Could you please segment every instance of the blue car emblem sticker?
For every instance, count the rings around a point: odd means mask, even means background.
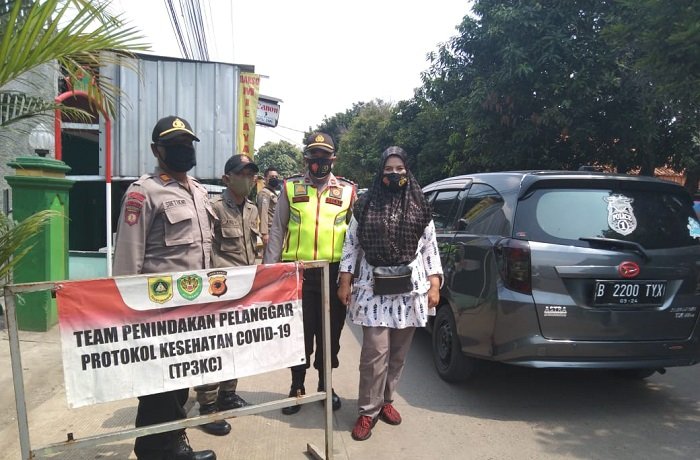
[[[691,217],[688,218],[688,223],[687,227],[689,231],[689,235],[693,238],[699,238],[700,236],[700,223],[695,219]]]

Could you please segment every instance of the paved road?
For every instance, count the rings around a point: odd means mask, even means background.
[[[597,371],[538,370],[487,364],[480,377],[470,383],[456,386],[440,381],[432,366],[429,337],[423,330],[417,333],[396,402],[405,422],[397,428],[379,422],[370,439],[364,442],[352,441],[349,432],[356,418],[357,361],[361,331],[353,326],[346,328],[342,340],[341,367],[334,375],[334,387],[344,400],[343,408],[334,415],[334,459],[345,459],[695,459],[700,458],[700,367],[670,369],[666,375],[655,375],[643,382],[621,380]],[[47,334],[22,333],[23,364],[27,388],[31,439],[35,446],[62,441],[68,431],[80,437],[129,427],[133,423],[136,401],[129,400],[77,409],[67,408],[63,389],[58,332],[55,328]],[[211,437],[196,429],[187,430],[194,447],[215,449],[220,459],[304,459],[307,442],[323,447],[323,413],[320,403],[307,404],[296,416],[283,416],[277,411],[232,420],[233,434],[222,438]],[[0,331],[0,437],[0,459],[19,459],[19,451],[6,331]],[[287,370],[241,379],[239,386],[242,395],[253,404],[283,398],[288,390]],[[74,454],[58,454],[54,459],[134,458],[129,440]],[[309,388],[315,385],[315,376],[310,376]]]

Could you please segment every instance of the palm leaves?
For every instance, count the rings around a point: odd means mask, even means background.
[[[4,214],[0,212],[0,285],[7,280],[12,269],[32,248],[35,245],[31,241],[37,235],[44,225],[48,223],[51,218],[60,218],[61,214],[55,211],[45,210],[36,213],[25,219],[19,223],[14,222]]]
[[[109,2],[100,0],[0,0],[0,134],[9,124],[32,117],[50,114],[56,107],[71,115],[82,114],[88,118],[87,112],[56,104],[52,98],[45,99],[32,91],[38,78],[27,78],[45,68],[46,64],[57,63],[72,82],[80,81],[87,74],[90,80],[87,89],[92,103],[112,117],[118,89],[94,70],[125,55],[148,48],[136,30],[127,26],[119,16],[112,15],[108,10]],[[7,280],[12,268],[33,248],[32,240],[50,219],[61,218],[61,214],[54,211],[39,211],[17,224],[0,212],[0,285]],[[11,82],[28,89],[11,91],[6,86]],[[50,74],[39,77],[45,79],[54,77]]]
[[[0,0],[0,88],[12,81],[19,81],[44,64],[55,62],[62,68],[70,82],[81,81],[86,73],[92,77],[87,90],[93,104],[107,112],[110,116],[114,114],[114,104],[119,90],[109,81],[95,72],[102,65],[114,62],[121,56],[148,49],[137,30],[127,26],[120,16],[114,16],[108,11],[109,2],[84,0],[62,0],[20,1]],[[7,105],[1,106],[6,117],[0,117],[0,127],[21,119],[48,112],[57,107],[75,114],[75,110],[55,104],[52,100],[37,101],[35,97],[30,103],[10,110]],[[0,100],[9,99],[0,90]],[[26,95],[25,100],[31,100],[32,96]],[[30,79],[23,79],[31,85]]]

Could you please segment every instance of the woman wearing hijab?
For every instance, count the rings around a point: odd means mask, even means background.
[[[352,432],[353,439],[360,441],[368,439],[378,418],[391,425],[400,425],[402,418],[393,405],[393,395],[404,367],[405,361],[416,327],[423,327],[438,304],[442,270],[431,212],[419,185],[406,166],[407,154],[401,147],[391,146],[382,153],[379,172],[368,191],[359,198],[353,209],[353,215],[346,234],[340,268],[338,296],[348,307],[348,314],[353,323],[361,325],[363,329],[363,341],[360,359],[359,416]]]

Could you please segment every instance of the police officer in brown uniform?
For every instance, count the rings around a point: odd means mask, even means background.
[[[122,202],[115,243],[113,272],[115,276],[205,269],[210,267],[214,215],[208,200],[207,190],[187,173],[196,163],[194,141],[199,141],[188,122],[181,117],[169,116],[159,120],[153,128],[151,149],[159,164],[152,174],[143,175],[128,188]],[[210,450],[194,452],[190,446],[184,429],[139,437],[135,441],[134,452],[139,460],[216,460],[216,454]],[[135,425],[138,427],[187,418],[184,406],[188,398],[188,387],[177,390],[140,396]]]
[[[225,163],[222,181],[227,187],[222,194],[211,200],[212,207],[218,218],[215,225],[212,259],[212,267],[223,267],[255,265],[256,245],[259,234],[258,225],[258,211],[255,205],[247,198],[251,191],[259,168],[245,155],[234,155]],[[248,404],[236,393],[237,379],[195,387],[200,415],[243,407]],[[200,426],[204,431],[210,434],[221,436],[228,434],[231,430],[230,424],[225,420],[219,420]]]
[[[256,202],[260,218],[260,232],[262,236],[263,245],[267,246],[269,238],[269,231],[272,225],[274,214],[279,195],[279,188],[281,184],[279,173],[275,167],[268,167],[264,172],[265,186],[258,193]]]
[[[327,133],[313,133],[308,137],[304,151],[304,159],[307,169],[306,175],[292,176],[285,181],[275,213],[268,243],[264,256],[264,263],[317,260],[329,260],[329,292],[337,291],[337,278],[343,243],[356,193],[354,184],[331,174],[332,166],[336,157],[333,139]],[[306,362],[291,368],[291,378],[290,397],[305,394],[305,382],[306,370],[311,366],[311,354],[315,355],[313,365],[318,371],[318,390],[325,390],[322,330],[322,268],[304,269],[304,279],[302,289],[302,300]],[[339,366],[338,356],[341,332],[345,321],[346,309],[336,295],[330,295],[331,362],[333,369]],[[300,404],[282,408],[283,413],[287,415],[296,414],[301,408]],[[341,400],[331,388],[333,411],[341,408]]]

